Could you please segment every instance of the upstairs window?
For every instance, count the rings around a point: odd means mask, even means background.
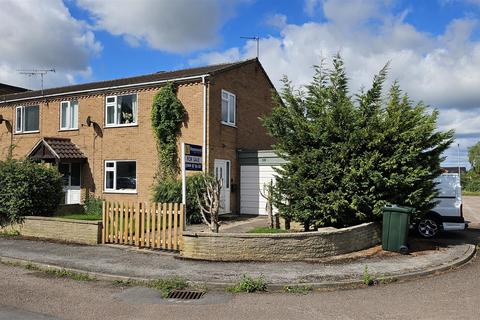
[[[16,108],[16,127],[15,129],[16,133],[20,133],[39,132],[39,108],[38,104],[33,106],[20,106]]]
[[[225,90],[222,90],[221,121],[223,124],[235,126],[236,122],[236,96],[233,94]]]
[[[135,125],[137,122],[137,94],[128,94],[130,95],[106,96],[106,126],[122,126]]]
[[[73,130],[78,129],[78,101],[74,100],[76,101],[62,101],[60,107],[60,129],[63,130]]]

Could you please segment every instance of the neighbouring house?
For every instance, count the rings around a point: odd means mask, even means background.
[[[442,167],[442,170],[446,173],[458,173],[463,174],[467,172],[467,171],[466,167],[462,166],[460,167],[456,166],[458,167]]]
[[[2,83],[0,83],[0,96],[10,94],[28,91],[28,89],[20,87],[10,85]]]
[[[270,149],[273,142],[258,118],[269,113],[273,107],[272,92],[275,88],[257,58],[245,61],[157,73],[133,77],[47,89],[40,91],[28,91],[0,96],[0,114],[4,120],[0,125],[0,159],[6,158],[13,144],[13,158],[25,157],[54,164],[65,177],[65,204],[79,204],[88,193],[110,201],[134,202],[151,200],[153,182],[158,163],[156,144],[150,120],[151,109],[154,96],[165,83],[172,81],[177,85],[177,96],[186,108],[187,116],[178,141],[203,146],[205,169],[223,178],[222,199],[224,206],[223,213],[238,213],[240,209],[240,176],[239,151]]]

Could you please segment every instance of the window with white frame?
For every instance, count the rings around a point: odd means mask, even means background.
[[[34,105],[32,106],[20,106],[16,107],[16,125],[15,129],[16,133],[20,133],[39,132],[39,105]]]
[[[137,182],[136,173],[136,161],[126,160],[118,160],[116,161],[105,161],[105,173],[104,190],[108,192],[136,192],[136,186]]]
[[[222,123],[229,125],[235,125],[236,119],[236,96],[232,93],[229,92],[225,90],[222,90],[222,96],[221,115]]]
[[[71,130],[78,129],[78,101],[75,100],[71,101],[62,101],[60,105],[60,130]]]
[[[124,126],[133,125],[137,123],[137,94],[130,94],[126,95],[106,96],[106,107],[105,114],[106,112],[105,122],[106,126]]]

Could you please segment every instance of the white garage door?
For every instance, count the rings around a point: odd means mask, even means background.
[[[266,200],[261,196],[260,191],[263,190],[263,185],[270,182],[271,180],[275,181],[273,166],[243,165],[240,169],[240,210],[240,214],[246,214],[265,215],[267,214],[265,210]]]

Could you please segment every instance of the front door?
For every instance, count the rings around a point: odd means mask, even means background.
[[[59,163],[59,171],[63,176],[63,181],[65,197],[65,204],[80,204],[81,196],[81,163]]]
[[[231,213],[230,206],[230,190],[231,168],[231,163],[229,160],[225,160],[215,159],[214,163],[215,175],[216,178],[222,180],[222,187],[220,193],[220,209],[219,213],[222,214]]]

